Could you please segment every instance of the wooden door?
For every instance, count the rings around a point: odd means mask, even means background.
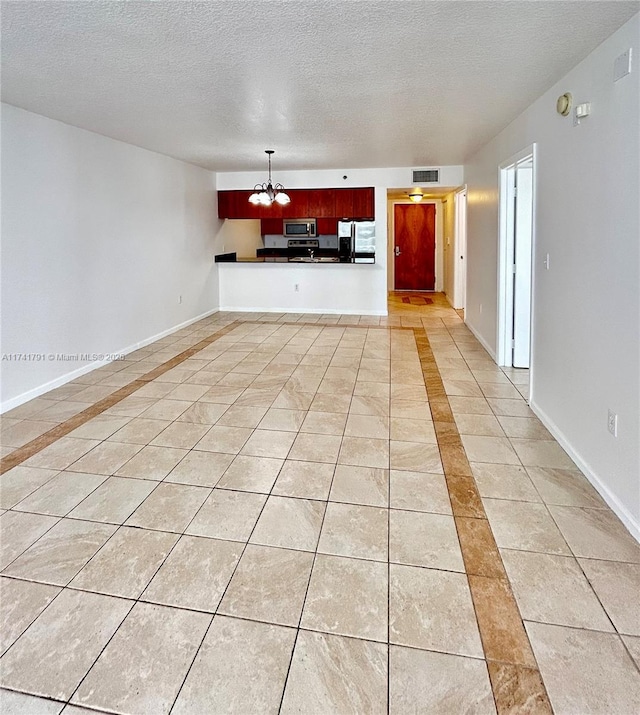
[[[435,204],[396,204],[394,210],[395,290],[434,290],[435,286]]]

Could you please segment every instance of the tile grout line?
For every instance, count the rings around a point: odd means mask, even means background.
[[[516,602],[514,597],[475,482],[428,338],[425,328],[415,328],[414,332],[445,476],[469,586],[496,707],[499,715],[523,708],[549,713],[553,712]]]

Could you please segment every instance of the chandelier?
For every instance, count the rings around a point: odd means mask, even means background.
[[[268,157],[268,183],[258,184],[254,185],[254,193],[251,194],[248,200],[254,205],[261,205],[268,206],[272,205],[274,201],[282,206],[290,203],[290,197],[284,191],[284,187],[281,183],[272,184],[271,175],[271,156],[275,150],[264,150]]]

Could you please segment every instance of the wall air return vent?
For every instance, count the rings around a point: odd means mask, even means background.
[[[439,183],[439,169],[420,169],[418,170],[413,170],[412,175],[412,184],[420,184]]]

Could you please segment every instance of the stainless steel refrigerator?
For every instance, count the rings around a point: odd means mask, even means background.
[[[375,222],[371,221],[365,221],[351,220],[351,221],[338,221],[338,236],[339,252],[341,257],[353,257],[359,254],[375,254]]]

